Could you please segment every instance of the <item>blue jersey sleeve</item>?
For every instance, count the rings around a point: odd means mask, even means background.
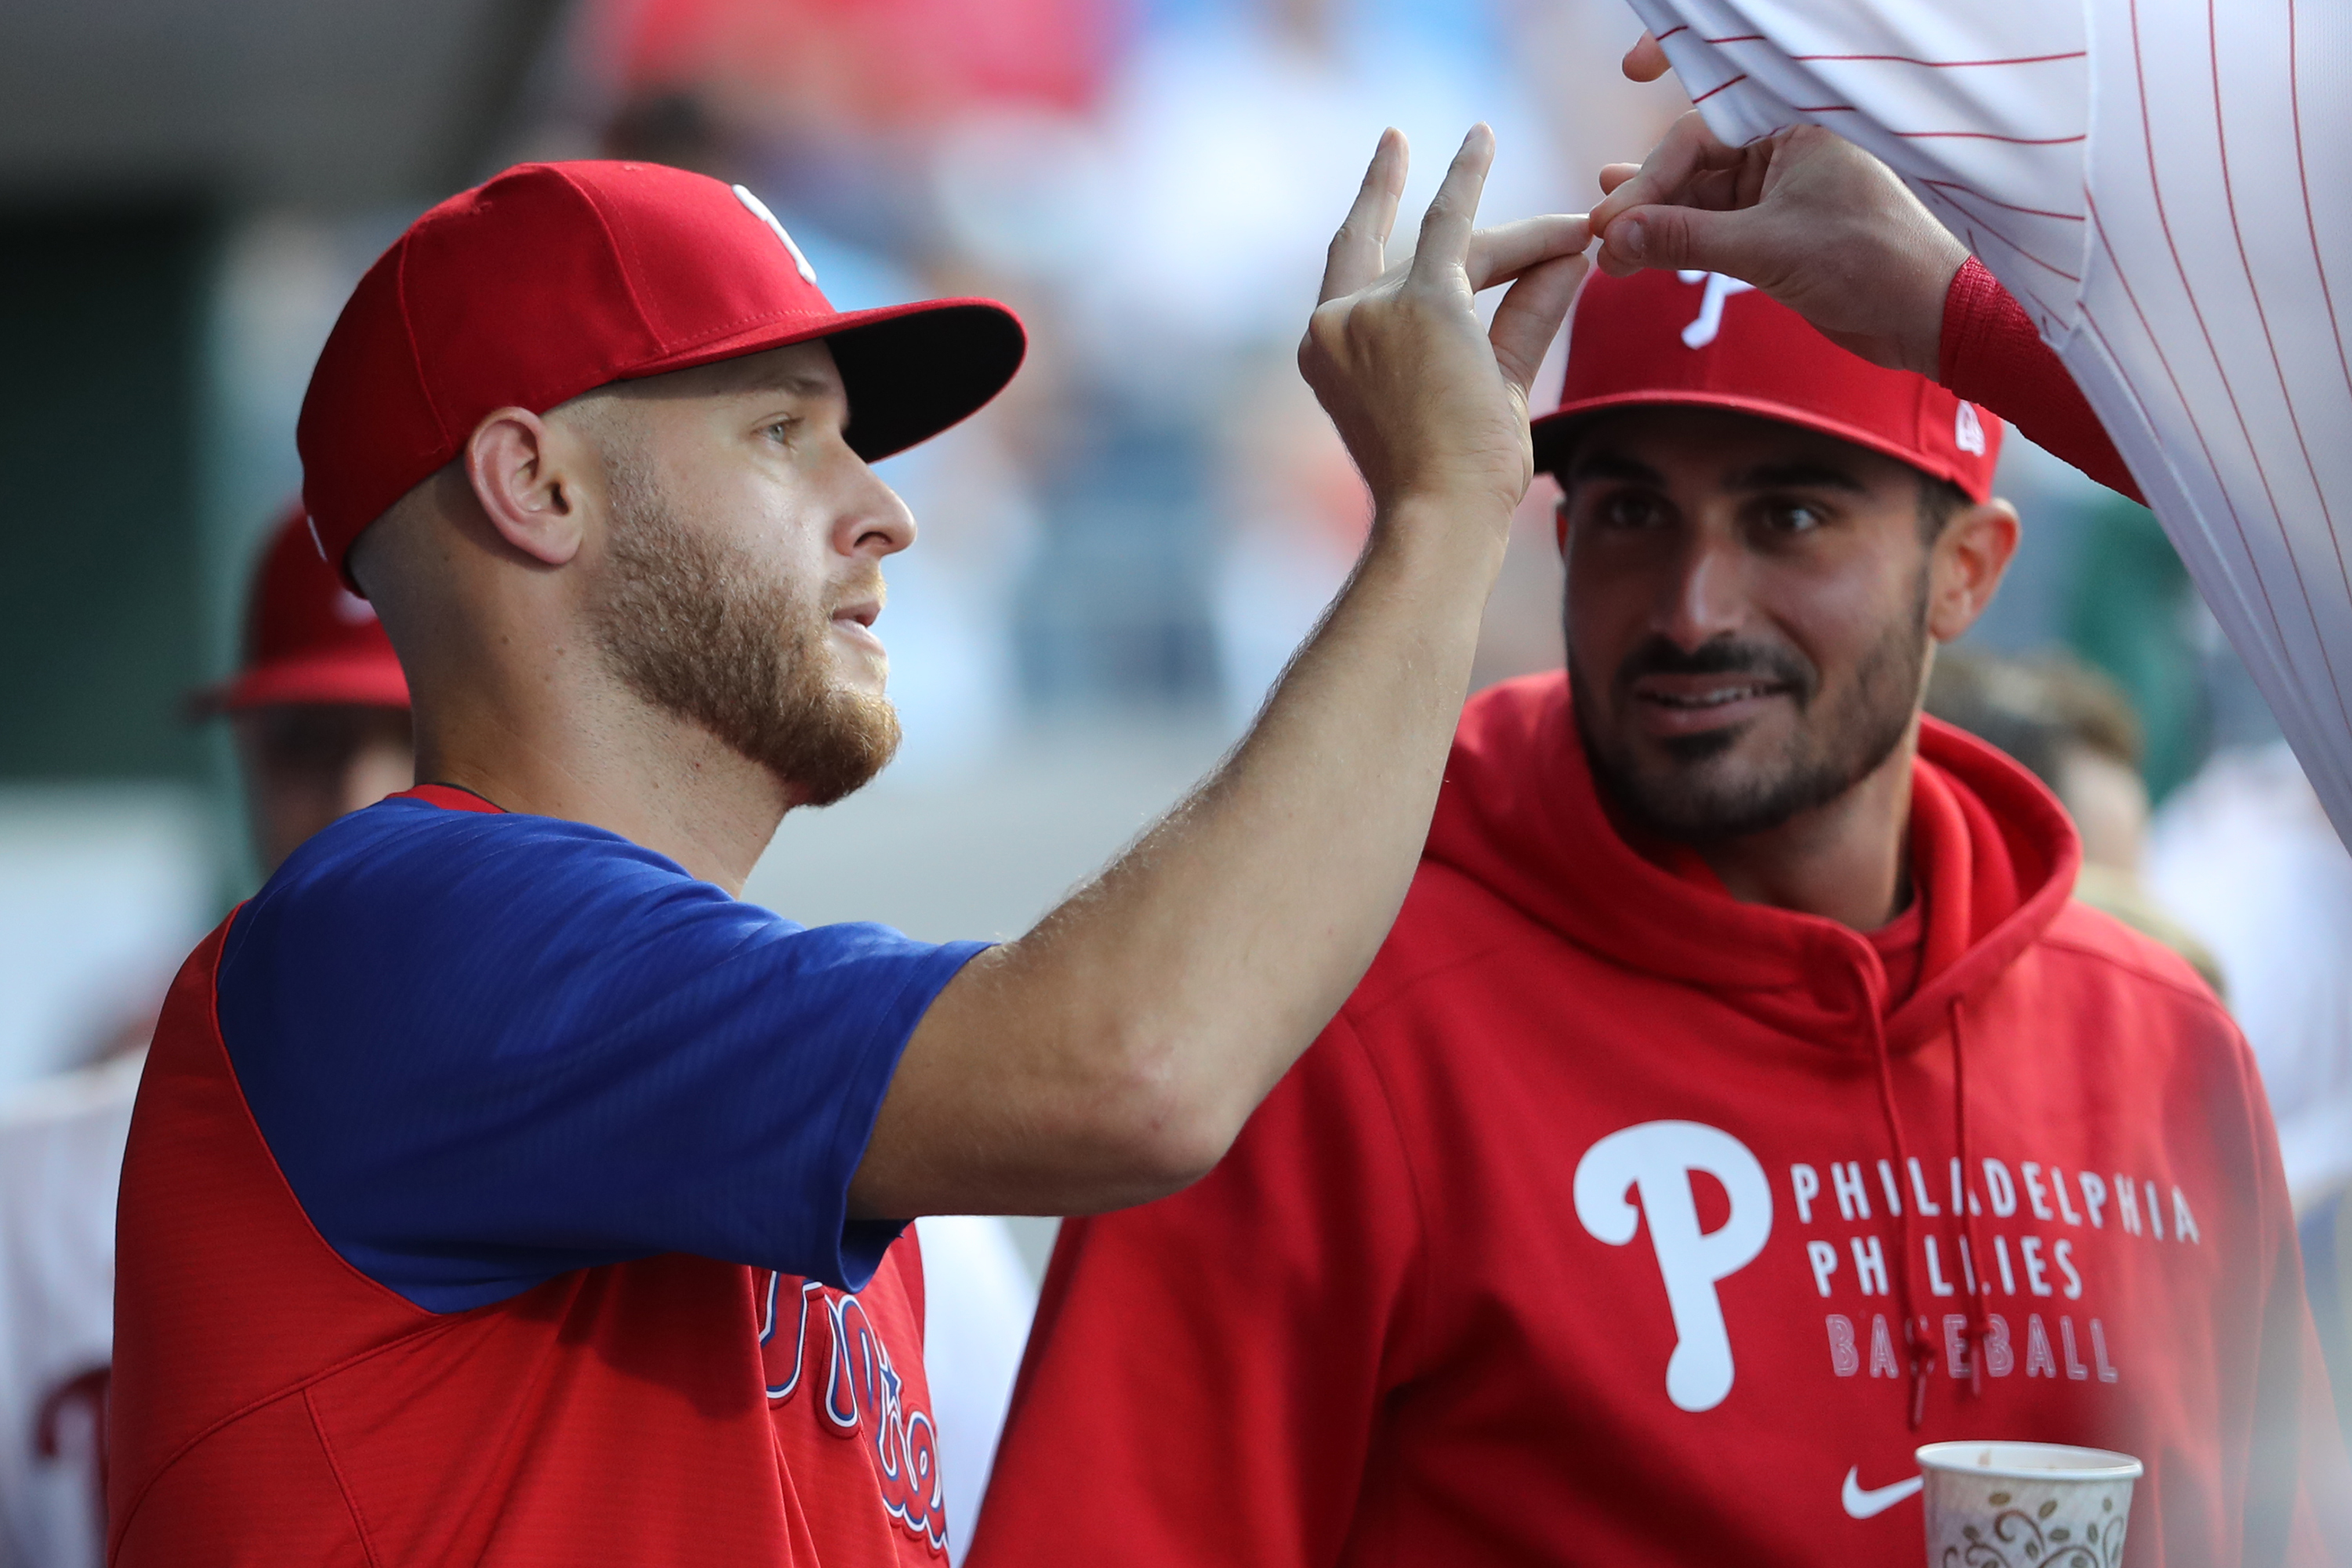
[[[233,920],[218,969],[218,1021],[240,1088],[281,1171],[319,1231],[352,1265],[429,1310],[450,1312],[508,1298],[562,1272],[667,1251],[689,1252],[859,1289],[901,1226],[848,1219],[846,1193],[905,1042],[939,991],[982,944],[922,944],[876,924],[803,928],[691,878],[673,862],[597,828],[542,817],[460,812],[398,797],[341,821],[310,841]]]

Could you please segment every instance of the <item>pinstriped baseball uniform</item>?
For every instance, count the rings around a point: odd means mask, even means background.
[[[1804,120],[1838,131],[1894,167],[2026,308],[2094,406],[2282,724],[2342,836],[2352,841],[2352,5],[2324,0],[1993,0],[1936,7],[1874,0],[1631,0],[1718,137],[1736,145]]]

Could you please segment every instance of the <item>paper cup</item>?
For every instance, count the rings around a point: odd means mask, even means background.
[[[2138,1458],[2108,1450],[2037,1443],[1990,1441],[1934,1443],[1916,1450],[1923,1479],[1928,1568],[2115,1568],[2121,1563],[2134,1480],[2145,1470]]]

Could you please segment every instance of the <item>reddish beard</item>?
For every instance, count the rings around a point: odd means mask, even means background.
[[[679,522],[645,487],[614,475],[610,570],[591,612],[598,648],[614,673],[643,698],[708,730],[730,748],[771,772],[802,805],[828,805],[866,784],[889,762],[901,738],[898,716],[887,698],[845,688],[833,679],[830,610],[786,582],[764,579],[742,558]]]

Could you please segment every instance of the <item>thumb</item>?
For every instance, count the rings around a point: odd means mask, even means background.
[[[1775,272],[1767,219],[1754,208],[1723,211],[1673,205],[1644,205],[1620,214],[1609,224],[1597,259],[1604,271],[1622,279],[1645,268],[1715,271],[1755,282],[1760,272]]]

